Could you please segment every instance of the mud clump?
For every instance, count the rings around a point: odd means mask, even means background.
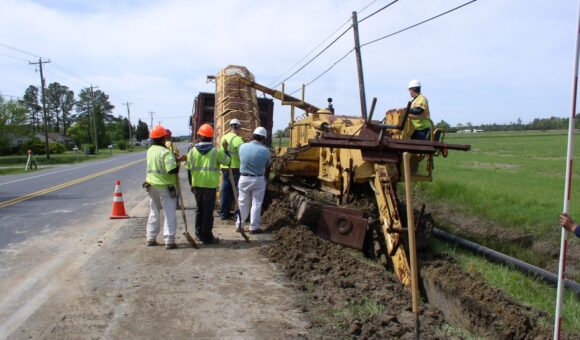
[[[271,247],[261,250],[270,260],[280,265],[294,282],[297,289],[304,292],[305,299],[301,303],[301,308],[308,316],[312,324],[310,337],[349,337],[375,339],[388,338],[413,338],[415,329],[414,315],[411,311],[411,296],[396,279],[394,275],[381,266],[366,260],[359,253],[321,239],[314,235],[306,226],[294,226],[290,228],[282,228],[274,236],[276,242]],[[420,309],[421,337],[432,338],[443,335],[441,328],[444,321],[443,313],[428,305],[422,305]]]

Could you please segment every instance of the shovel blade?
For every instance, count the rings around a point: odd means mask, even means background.
[[[189,232],[183,232],[183,234],[186,239],[194,248],[198,249],[198,247],[195,241]]]

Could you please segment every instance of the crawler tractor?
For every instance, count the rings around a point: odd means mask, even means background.
[[[374,99],[368,118],[362,117],[335,115],[330,97],[328,108],[321,109],[304,101],[304,90],[301,100],[284,94],[284,87],[279,91],[261,85],[247,78],[239,77],[239,82],[280,100],[282,104],[291,106],[290,133],[289,147],[279,147],[274,158],[273,171],[290,199],[298,220],[316,230],[321,237],[346,246],[364,251],[369,257],[389,259],[397,276],[405,286],[410,286],[410,272],[405,247],[406,219],[397,192],[397,183],[403,181],[402,152],[412,152],[411,167],[412,181],[431,181],[434,167],[434,157],[447,156],[448,150],[469,150],[470,146],[443,143],[444,131],[437,129],[433,130],[429,140],[410,140],[414,128],[411,120],[407,119],[409,108],[389,110],[380,121],[372,119],[376,99]],[[430,235],[431,227],[430,216],[426,215],[423,208],[416,215],[418,244],[425,243]],[[295,107],[304,110],[302,118],[295,119]]]

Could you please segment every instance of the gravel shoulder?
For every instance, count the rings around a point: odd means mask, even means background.
[[[295,302],[297,296],[284,275],[258,251],[272,242],[270,234],[252,235],[251,243],[245,243],[234,230],[232,222],[228,225],[216,219],[215,232],[223,241],[219,244],[193,249],[180,234],[183,230],[182,218],[178,216],[178,249],[168,251],[161,247],[146,247],[144,234],[149,201],[144,197],[127,212],[134,218],[126,220],[81,221],[57,233],[41,235],[2,252],[0,259],[0,289],[3,293],[0,299],[0,338],[18,339],[33,338],[63,339],[76,338],[229,338],[243,339],[304,338],[310,325]],[[186,193],[188,222],[191,227],[193,220],[192,199]]]

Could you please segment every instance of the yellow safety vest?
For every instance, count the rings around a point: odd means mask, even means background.
[[[201,154],[194,146],[188,153],[185,167],[191,171],[191,183],[192,187],[217,188],[219,183],[220,165],[229,165],[230,159],[225,153],[223,149],[218,150],[217,148],[213,147],[210,151],[205,154]]]
[[[230,154],[231,158],[231,168],[236,169],[240,168],[239,146],[243,144],[243,139],[239,136],[232,132],[230,132],[224,136],[223,140],[227,141],[228,145],[228,150]],[[222,165],[221,168],[227,168],[227,166]]]
[[[155,187],[160,188],[164,188],[170,185],[176,186],[176,176],[173,174],[169,174],[169,171],[175,170],[177,166],[175,158],[172,152],[163,146],[153,145],[147,150],[147,169],[146,182]]]
[[[429,118],[430,116],[429,106],[426,97],[420,94],[412,100],[411,108],[421,107],[424,111],[422,114],[425,118]],[[429,120],[413,119],[412,118],[412,122],[416,130],[423,130],[431,127]]]

